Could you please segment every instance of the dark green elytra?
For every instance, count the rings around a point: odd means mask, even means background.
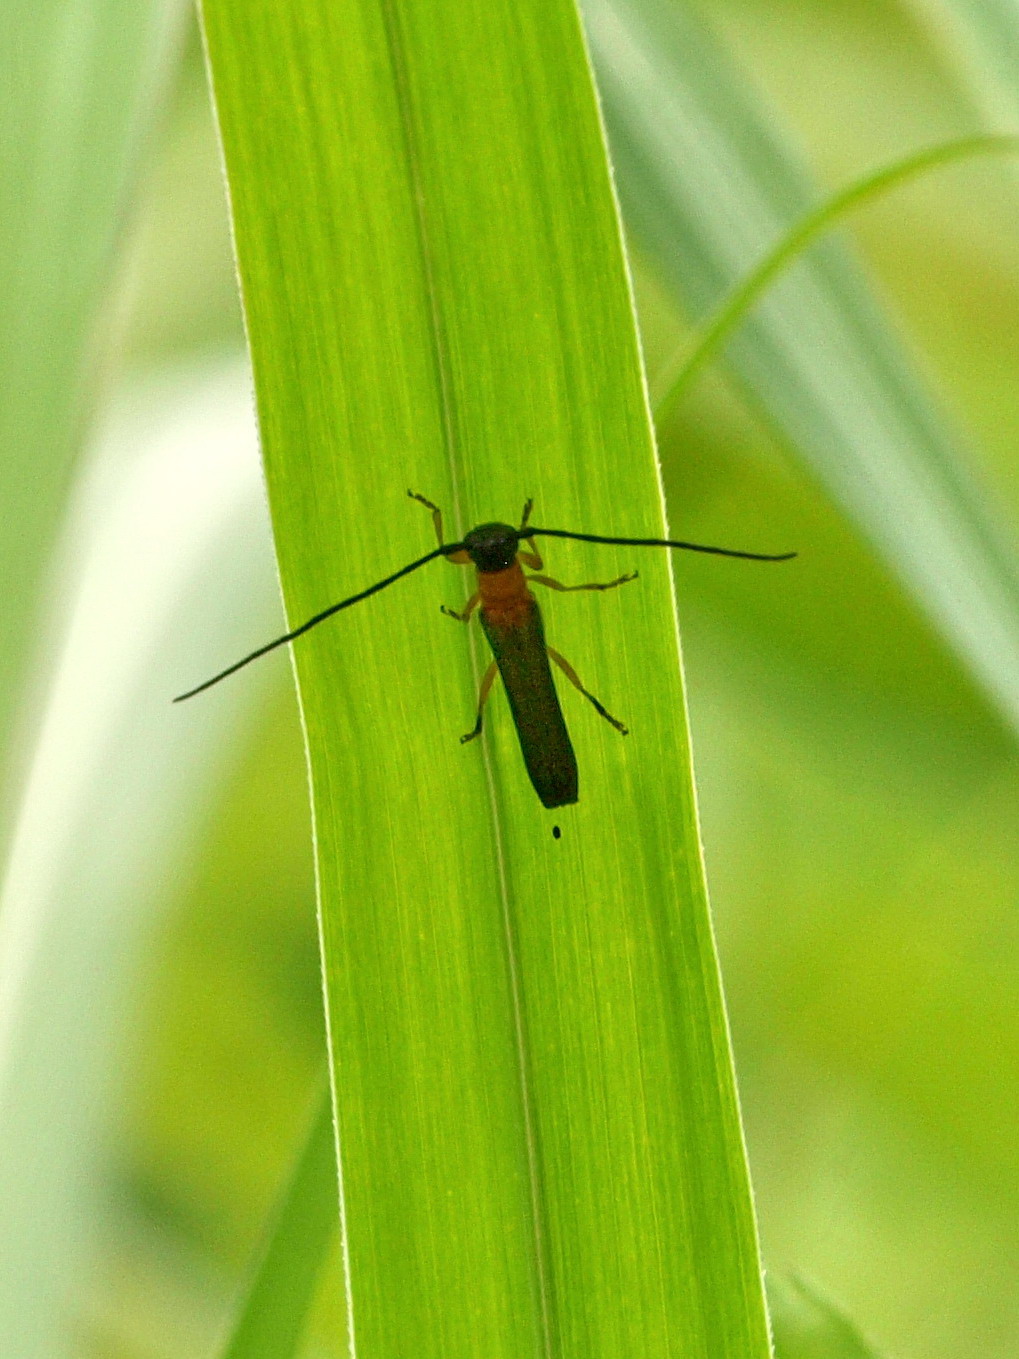
[[[498,667],[506,692],[528,775],[543,806],[550,809],[578,802],[578,766],[551,672],[540,610],[532,598],[524,611],[522,607],[512,625],[503,626],[482,610],[480,621]]]

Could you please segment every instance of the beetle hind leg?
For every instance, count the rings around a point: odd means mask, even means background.
[[[593,706],[600,715],[622,735],[629,735],[628,729],[624,724],[609,713],[595,696],[584,687],[577,674],[563,656],[552,648],[547,646],[547,652],[550,658],[562,671],[574,686]]]
[[[476,723],[473,729],[459,738],[462,744],[467,744],[481,735],[483,727],[483,718],[484,708],[492,688],[498,672],[497,664],[493,661],[489,666],[482,679],[479,691],[478,706]]]

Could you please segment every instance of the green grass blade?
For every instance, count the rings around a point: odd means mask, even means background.
[[[232,1336],[223,1353],[223,1359],[288,1359],[297,1352],[327,1249],[336,1232],[338,1215],[335,1137],[331,1102],[327,1086],[314,1111],[309,1129],[288,1182],[283,1191],[261,1259],[246,1294]]]
[[[852,1323],[828,1301],[821,1297],[802,1280],[776,1277],[768,1273],[767,1291],[775,1341],[775,1359],[879,1359],[877,1352],[866,1343]]]
[[[222,1359],[291,1359],[297,1353],[306,1313],[320,1276],[335,1223],[335,1210],[332,1203],[336,1173],[331,1102],[326,1093],[319,1103],[293,1172],[283,1192],[265,1253],[244,1302],[240,1320]],[[848,1319],[802,1280],[769,1275],[766,1283],[776,1359],[879,1359]]]
[[[242,1307],[239,1323],[222,1359],[292,1359],[298,1350],[305,1317],[323,1268],[335,1224],[336,1165],[331,1103],[326,1090],[321,1099],[297,1158],[295,1170],[283,1190],[265,1252]],[[776,1359],[877,1359],[877,1355],[843,1314],[802,1280],[769,1274],[766,1281]]]
[[[757,404],[879,551],[1015,730],[1019,725],[1019,572],[1005,532],[968,475],[966,450],[916,380],[843,246],[824,240],[781,279],[728,348],[727,363]],[[666,280],[696,315],[709,314],[816,200],[809,183],[726,54],[685,8],[656,0],[590,0],[585,7],[627,220]]]
[[[640,556],[557,543],[548,570],[570,582],[612,577],[639,564],[641,582],[615,594],[554,597],[545,605],[550,637],[633,733],[624,741],[571,693],[564,695],[581,766],[581,803],[553,817],[541,811],[526,780],[503,699],[493,701],[485,742],[461,749],[455,737],[471,724],[480,655],[436,606],[465,599],[466,578],[440,561],[300,640],[295,654],[312,777],[326,989],[342,1162],[353,1330],[359,1350],[377,1359],[655,1354],[767,1356],[768,1344],[751,1205],[700,860],[668,562],[650,551]],[[404,496],[410,486],[444,505],[450,536],[486,519],[514,520],[528,494],[547,525],[641,535],[661,529],[661,501],[619,233],[577,16],[564,0],[486,5],[205,0],[204,22],[229,180],[281,576],[292,625],[419,556],[431,546],[428,515]]]
[[[694,344],[685,346],[657,380],[656,419],[660,424],[671,413],[706,364],[718,354],[775,280],[798,259],[809,246],[856,209],[896,187],[931,170],[979,154],[1019,154],[1019,138],[988,134],[960,139],[918,152],[861,178],[805,215],[765,256],[752,272],[730,292],[708,321],[701,326]]]
[[[6,742],[9,719],[17,704],[20,669],[37,625],[40,582],[60,523],[70,462],[90,401],[100,315],[141,143],[150,130],[182,10],[176,0],[79,0],[78,4],[15,0],[4,9],[5,42],[0,43],[0,89],[4,90],[0,128],[0,449],[0,506],[7,531],[0,535],[0,579],[4,581],[5,621],[0,638],[0,729]]]

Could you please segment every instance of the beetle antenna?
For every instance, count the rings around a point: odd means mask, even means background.
[[[790,560],[798,556],[797,551],[780,554],[764,554],[674,540],[615,537],[597,535],[553,529],[527,527],[526,537],[544,536],[575,540],[598,544],[679,549],[750,560],[773,562]]]
[[[175,697],[172,702],[181,702],[202,692],[269,652],[296,639],[333,615],[358,603],[441,556],[447,556],[464,548],[462,543],[443,545],[364,590],[325,609],[312,617],[295,629],[262,646],[194,688]]]

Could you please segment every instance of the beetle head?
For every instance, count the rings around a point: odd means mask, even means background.
[[[478,571],[491,573],[506,569],[515,561],[520,539],[518,530],[508,525],[500,523],[490,523],[473,528],[464,538],[464,547]]]

